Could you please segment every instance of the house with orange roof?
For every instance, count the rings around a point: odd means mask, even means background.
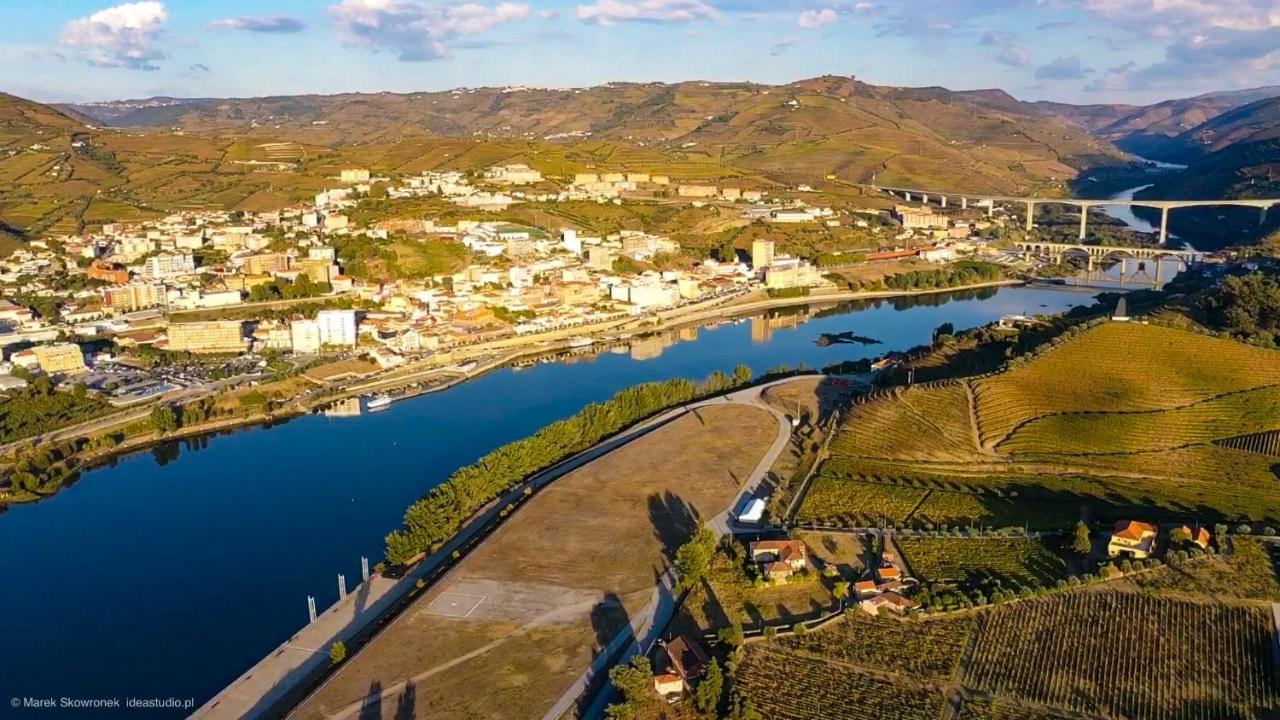
[[[915,607],[915,603],[911,600],[896,592],[891,591],[878,594],[859,602],[859,608],[871,615],[877,615],[883,610],[897,614],[903,614]]]
[[[1116,523],[1108,543],[1108,555],[1113,558],[1123,554],[1135,559],[1146,559],[1154,552],[1158,529],[1156,525],[1134,520],[1121,520]]]
[[[1200,527],[1193,529],[1183,524],[1179,529],[1185,531],[1191,542],[1203,550],[1207,549],[1210,543],[1211,537],[1210,533],[1205,527]]]

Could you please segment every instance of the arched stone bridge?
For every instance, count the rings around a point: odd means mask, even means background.
[[[1123,258],[1154,259],[1172,257],[1180,259],[1185,267],[1200,261],[1208,254],[1192,250],[1179,250],[1157,247],[1134,247],[1057,243],[1029,240],[1013,242],[1014,246],[1023,251],[1047,255],[1056,263],[1060,262],[1064,255],[1073,252],[1086,254],[1088,258],[1088,270],[1092,271],[1094,262],[1114,256]],[[1157,278],[1161,270],[1158,262],[1156,266]]]
[[[1259,212],[1259,224],[1265,223],[1268,209],[1280,203],[1280,199],[1218,199],[1196,200],[1093,199],[1075,198],[1032,198],[934,191],[918,189],[868,185],[871,189],[902,197],[907,202],[918,200],[927,205],[935,199],[942,208],[948,207],[948,200],[958,200],[962,209],[967,207],[971,201],[977,206],[986,208],[989,215],[994,211],[995,203],[1019,203],[1026,206],[1025,226],[1028,233],[1034,228],[1034,214],[1036,205],[1053,204],[1069,205],[1080,208],[1079,237],[1082,241],[1086,237],[1089,208],[1101,206],[1121,206],[1157,208],[1161,210],[1161,222],[1159,228],[1159,243],[1165,244],[1167,237],[1169,211],[1176,208],[1228,206],[1257,208]]]

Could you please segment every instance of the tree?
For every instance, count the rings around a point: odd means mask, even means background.
[[[695,691],[695,704],[701,712],[713,718],[718,717],[718,710],[723,687],[723,675],[718,661],[713,658],[709,664],[701,681]]]
[[[733,380],[735,385],[744,385],[750,382],[753,378],[753,373],[749,367],[743,364],[738,364],[733,370]]]
[[[739,622],[734,621],[731,625],[720,630],[718,634],[718,638],[720,642],[731,647],[736,648],[740,647],[744,642],[745,638],[743,627]]]
[[[716,534],[705,526],[699,528],[692,538],[678,549],[674,563],[677,576],[676,592],[681,593],[691,588],[702,578],[710,564],[715,552]]]
[[[647,657],[639,654],[629,664],[614,666],[609,673],[610,682],[619,694],[621,701],[610,705],[606,710],[606,717],[610,720],[629,720],[636,717],[638,709],[648,698],[653,686],[653,675],[651,665]]]
[[[1078,521],[1075,527],[1071,544],[1071,550],[1082,557],[1088,556],[1092,548],[1092,543],[1088,526],[1082,521]]]
[[[336,665],[345,660],[347,652],[345,643],[340,640],[333,643],[330,650],[329,655],[332,665]]]
[[[835,583],[832,593],[834,597],[843,604],[843,601],[849,597],[850,593],[850,585],[848,581],[839,581]]]
[[[177,430],[179,426],[178,416],[172,407],[166,405],[162,405],[153,409],[150,415],[150,422],[153,427],[162,434]]]
[[[1177,546],[1181,546],[1190,542],[1191,538],[1191,533],[1189,529],[1185,527],[1179,527],[1170,531],[1169,538],[1171,544]]]

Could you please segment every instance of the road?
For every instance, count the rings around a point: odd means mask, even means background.
[[[491,524],[508,504],[521,499],[526,488],[540,489],[569,473],[697,408],[729,402],[749,402],[756,405],[763,385],[665,411],[535,475],[491,504],[438,550],[398,581],[377,577],[353,590],[344,601],[338,602],[235,680],[190,717],[210,720],[227,720],[259,717],[282,701],[317,668],[328,662],[328,648],[337,640],[347,641],[374,622],[411,591],[419,578],[437,583],[441,578],[432,577],[452,559],[453,551],[469,551],[492,530]],[[753,487],[761,480],[789,437],[790,425],[780,416],[780,434],[785,423],[787,435],[775,442],[766,458],[748,479],[747,485]],[[729,509],[711,521],[719,528],[727,526]],[[616,640],[620,646],[626,640]]]
[[[640,654],[647,654],[669,623],[676,609],[675,578],[673,569],[668,569],[660,578],[651,601],[574,682],[543,716],[543,720],[557,720],[571,709],[595,679],[615,664],[621,664]],[[731,503],[706,523],[720,538],[733,531],[733,510],[744,506],[748,498],[756,496],[773,465],[788,445],[793,429],[789,417],[763,400],[763,392],[768,388],[802,378],[786,378],[690,405],[689,409],[721,404],[743,404],[763,409],[775,416],[778,426],[774,441],[743,484]],[[612,688],[606,686],[594,698],[583,716],[588,720],[601,717],[612,696]],[[629,642],[621,656],[616,656],[612,649]]]

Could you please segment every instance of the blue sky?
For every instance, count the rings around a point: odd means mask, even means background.
[[[146,0],[124,3],[83,0],[0,0],[0,90],[44,101],[86,101],[154,96],[249,96],[279,94],[433,90],[480,85],[586,86],[614,80],[745,80],[776,83],[824,74],[853,75],[872,84],[1005,89],[1020,98],[1085,102],[1147,102],[1211,91],[1280,83],[1280,0],[461,0]]]

